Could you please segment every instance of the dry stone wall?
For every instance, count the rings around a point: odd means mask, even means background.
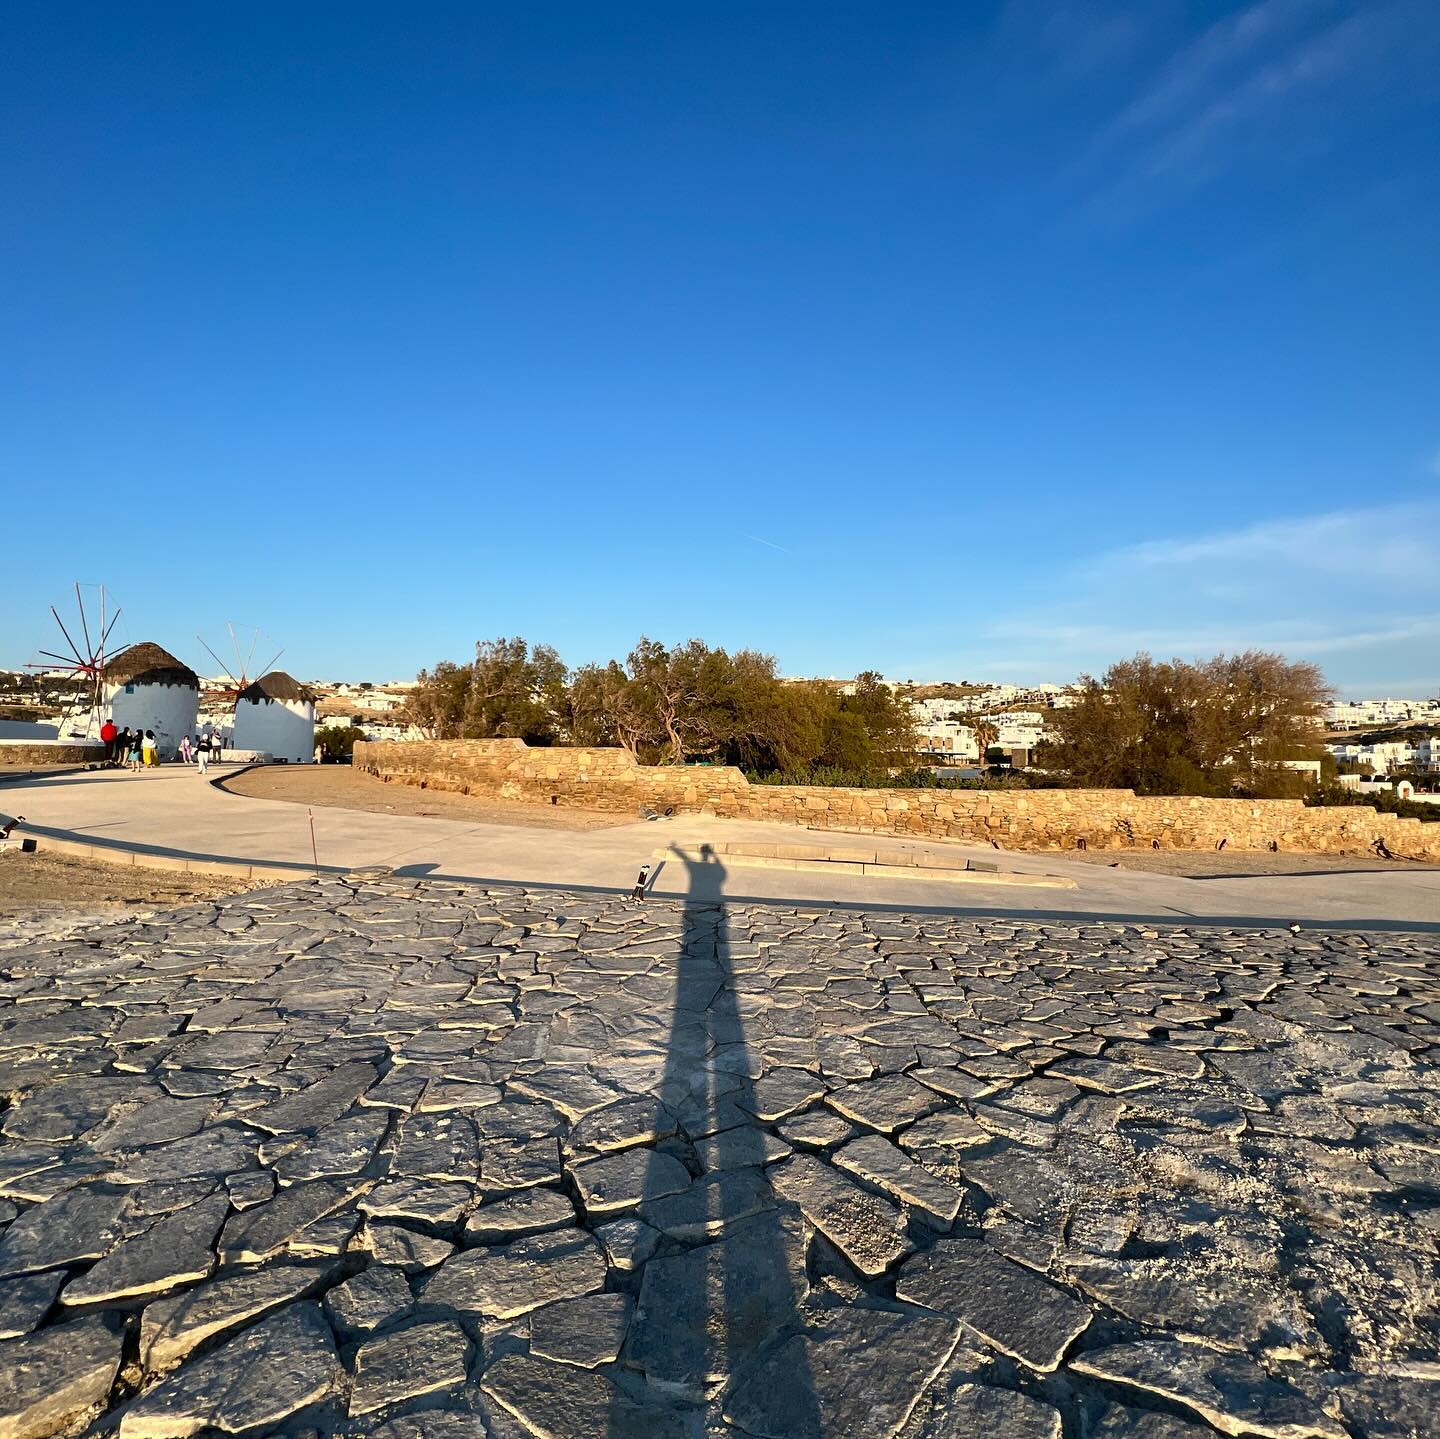
[[[0,767],[9,766],[28,767],[94,764],[104,759],[104,746],[94,742],[61,743],[53,742],[0,741]]]
[[[355,744],[354,766],[384,779],[439,790],[628,813],[647,807],[730,818],[788,822],[818,829],[900,836],[992,841],[1003,848],[1037,850],[1143,847],[1213,849],[1223,840],[1229,849],[1355,854],[1381,838],[1393,853],[1440,861],[1440,826],[1378,813],[1368,807],[1310,809],[1297,800],[1251,800],[1140,796],[1129,790],[974,791],[915,789],[870,790],[808,786],[751,785],[740,770],[725,766],[641,766],[624,750],[605,748],[533,748],[519,740],[362,742]]]

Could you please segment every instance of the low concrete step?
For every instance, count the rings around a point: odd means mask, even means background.
[[[957,883],[1072,889],[1079,887],[1073,878],[1056,875],[1000,871],[997,865],[984,861],[974,861],[930,851],[884,851],[867,847],[721,841],[702,847],[677,847],[652,851],[655,861],[678,858],[686,862],[707,863],[707,854],[734,867],[782,870]]]

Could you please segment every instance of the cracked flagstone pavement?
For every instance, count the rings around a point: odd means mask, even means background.
[[[718,902],[700,865],[690,903],[393,879],[289,884],[59,938],[25,936],[0,951],[0,1436],[377,1435],[389,1439],[806,1439],[1201,1439],[1208,1434],[1381,1439],[1440,1435],[1440,956],[1432,936],[1037,922]]]

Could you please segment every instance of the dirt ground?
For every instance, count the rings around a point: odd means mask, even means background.
[[[383,781],[344,765],[273,766],[251,769],[224,781],[224,789],[251,797],[379,813],[439,818],[524,827],[576,831],[613,827],[631,822],[636,816],[589,810],[548,806],[421,789],[417,787]]]
[[[39,938],[58,937],[88,927],[234,893],[251,887],[246,881],[122,865],[109,865],[54,855],[7,850],[0,853],[0,951]]]
[[[98,906],[125,909],[164,907],[235,892],[250,887],[246,881],[125,865],[109,865],[54,855],[8,850],[0,854],[0,915],[41,904],[59,904],[92,909]]]
[[[1395,869],[1431,869],[1435,866],[1416,861],[1380,859],[1368,854],[1342,855],[1314,855],[1243,851],[1215,851],[1090,850],[1064,852],[1064,859],[1194,879],[1252,876],[1274,876]]]

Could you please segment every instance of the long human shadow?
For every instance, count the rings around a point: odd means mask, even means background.
[[[709,844],[701,847],[698,861],[672,845],[671,853],[684,864],[688,879],[660,1095],[679,1123],[679,1133],[700,1151],[705,1172],[686,1196],[644,1203],[640,1213],[662,1225],[685,1205],[686,1232],[672,1236],[647,1266],[639,1299],[645,1331],[633,1334],[627,1357],[659,1390],[680,1394],[694,1402],[727,1393],[753,1361],[796,1332],[801,1323],[800,1288],[804,1283],[804,1241],[798,1218],[784,1214],[764,1180],[766,1133],[755,1116],[754,1065],[740,1010],[723,887],[726,870]],[[784,1403],[788,1431],[800,1439],[819,1434],[821,1426],[811,1371],[797,1345]],[[633,1439],[634,1427],[621,1400],[610,1415],[609,1439]],[[663,1149],[655,1149],[645,1190],[664,1167]]]

